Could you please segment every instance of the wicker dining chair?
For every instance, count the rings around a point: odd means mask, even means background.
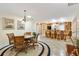
[[[7,34],[9,41],[10,46],[12,44],[14,44],[14,38],[15,40],[14,33],[9,33]]]
[[[36,34],[36,36],[32,38],[31,39],[30,44],[29,45],[35,49],[35,46],[38,46],[38,38],[39,34]]]
[[[31,32],[28,32],[24,33],[24,35],[32,35],[32,33]]]
[[[16,50],[25,50],[26,52],[25,48],[26,50],[26,44],[24,38],[24,36],[15,36],[14,42],[14,46]]]

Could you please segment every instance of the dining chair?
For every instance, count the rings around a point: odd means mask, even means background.
[[[24,33],[24,35],[32,35],[32,33],[31,32],[28,32]]]
[[[12,44],[14,44],[14,38],[15,40],[14,35],[14,33],[9,33],[7,34],[9,41],[10,46]]]
[[[36,34],[36,36],[32,38],[31,37],[30,46],[33,47],[35,50],[35,46],[38,46],[37,42],[38,44],[38,38],[39,34]]]
[[[38,46],[38,38],[39,34],[36,34],[36,35],[33,40],[34,46]]]
[[[24,36],[31,36],[33,34],[30,32],[26,32],[25,31]],[[27,38],[29,39],[24,41],[26,41],[26,44],[27,42],[29,46],[29,42],[30,43],[32,42],[30,40],[33,38]]]
[[[35,41],[34,39],[35,43],[38,43],[38,38],[39,34],[36,34]]]
[[[21,50],[25,50],[26,53],[26,46],[27,46],[24,39],[24,36],[15,36],[14,43],[15,49],[20,51]]]

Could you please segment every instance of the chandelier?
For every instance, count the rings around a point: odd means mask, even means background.
[[[33,19],[30,15],[26,16],[26,14],[27,10],[24,10],[24,16],[23,21],[25,22],[30,20],[34,20]]]
[[[26,22],[26,10],[24,10],[24,17],[23,21]]]

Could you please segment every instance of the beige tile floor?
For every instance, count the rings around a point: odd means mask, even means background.
[[[66,56],[66,44],[72,44],[71,40],[67,41],[69,40],[65,41],[63,40],[59,40],[48,38],[45,37],[40,35],[38,38],[39,41],[42,41],[48,44],[51,49],[51,56]]]

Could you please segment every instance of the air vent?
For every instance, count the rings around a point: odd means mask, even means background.
[[[77,4],[79,3],[68,3],[68,6],[72,6]]]

